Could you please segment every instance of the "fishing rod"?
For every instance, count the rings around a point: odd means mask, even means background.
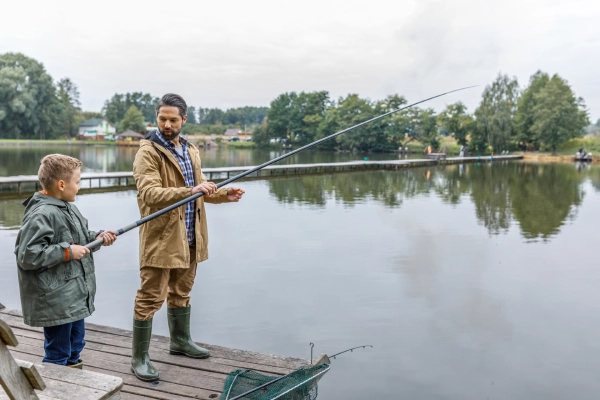
[[[428,101],[451,93],[468,89],[478,86],[476,85],[449,91],[411,104],[388,112],[360,123],[325,137],[287,153],[259,165],[217,184],[217,188],[220,188],[262,169],[268,166],[321,143],[352,130],[395,113]],[[158,211],[139,220],[116,231],[116,236],[119,236],[152,220],[162,215],[186,204],[203,196],[204,192],[200,192]],[[90,250],[99,246],[105,241],[101,238],[84,245]]]

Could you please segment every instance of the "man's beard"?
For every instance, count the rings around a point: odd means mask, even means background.
[[[170,129],[170,133],[165,133],[165,131],[158,128],[159,131],[164,138],[170,141],[171,141],[178,137],[181,132],[181,130],[177,131],[173,129]]]

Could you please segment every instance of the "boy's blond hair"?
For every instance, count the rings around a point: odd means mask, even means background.
[[[60,180],[68,181],[73,176],[73,172],[82,166],[82,162],[75,158],[66,155],[58,154],[51,154],[46,156],[41,160],[41,164],[38,173],[38,178],[43,188],[47,190],[52,187],[53,183]]]

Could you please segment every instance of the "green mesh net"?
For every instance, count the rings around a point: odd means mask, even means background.
[[[317,382],[330,368],[330,364],[321,364],[317,365],[312,365],[298,369],[289,374],[282,377],[266,375],[250,370],[237,370],[230,373],[225,383],[224,390],[219,400],[232,400],[236,398],[247,400],[273,400],[277,399],[286,400],[314,400],[317,396]]]

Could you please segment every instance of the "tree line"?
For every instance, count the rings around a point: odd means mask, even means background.
[[[424,145],[439,149],[441,136],[453,136],[459,144],[467,146],[471,151],[479,153],[499,152],[521,149],[556,151],[561,144],[573,138],[583,136],[589,120],[583,99],[575,96],[567,81],[559,76],[538,71],[531,78],[528,85],[521,89],[516,78],[500,74],[483,92],[479,105],[471,115],[462,102],[451,104],[438,114],[431,108],[412,107],[344,134],[322,144],[320,148],[329,149],[384,152],[394,151],[414,140]],[[391,95],[382,100],[373,101],[353,94],[333,100],[325,90],[307,93],[284,93],[271,102],[266,122],[255,131],[254,139],[259,145],[283,140],[300,145],[306,144],[408,104],[406,99],[398,95]]]
[[[214,126],[219,133],[223,133],[223,127],[238,127],[245,130],[263,122],[266,115],[268,107],[252,107],[248,106],[223,110],[216,108],[205,108],[188,105],[186,129],[186,133],[212,133],[209,126]],[[144,130],[144,123],[155,122],[156,116],[155,107],[159,99],[148,93],[134,92],[132,93],[116,94],[104,102],[102,113],[109,122],[123,130],[130,129],[135,131]]]
[[[54,82],[41,63],[20,53],[6,53],[0,55],[0,138],[11,139],[50,139],[60,137],[71,137],[77,134],[79,123],[90,118],[102,116],[98,113],[83,112],[80,107],[79,92],[74,82],[67,77]]]
[[[79,124],[91,118],[104,118],[121,132],[129,129],[141,132],[145,130],[147,123],[156,123],[155,106],[159,98],[148,93],[137,92],[121,94],[117,93],[105,101],[101,111],[82,111],[79,90],[76,84],[69,78],[63,78],[55,82],[39,61],[19,53],[0,53],[0,139],[44,139],[71,138],[77,136]],[[227,127],[237,127],[241,129],[251,129],[256,125],[262,123],[266,116],[268,107],[242,107],[223,110],[216,108],[208,108],[188,106],[188,120],[183,133],[222,134]]]
[[[516,78],[501,74],[483,90],[480,104],[471,114],[461,101],[448,106],[438,114],[433,108],[412,107],[344,134],[322,144],[322,149],[386,152],[393,151],[413,141],[439,149],[441,136],[451,136],[474,152],[481,153],[520,149],[529,149],[554,151],[567,140],[584,135],[589,121],[583,98],[576,97],[567,81],[559,76],[539,71],[532,75],[527,86],[521,88]],[[46,139],[77,136],[79,123],[91,118],[104,118],[120,130],[144,131],[148,122],[155,123],[155,106],[159,97],[140,92],[117,94],[106,100],[101,112],[85,112],[81,108],[78,86],[68,77],[54,82],[41,63],[20,53],[0,53],[0,138]],[[184,128],[185,134],[222,134],[225,128],[232,127],[253,131],[255,144],[263,146],[282,141],[296,145],[303,145],[387,112],[397,109],[408,103],[403,96],[396,94],[380,100],[370,100],[353,93],[333,100],[327,91],[283,93],[273,100],[268,107],[242,107],[225,109],[188,106],[188,122]]]

